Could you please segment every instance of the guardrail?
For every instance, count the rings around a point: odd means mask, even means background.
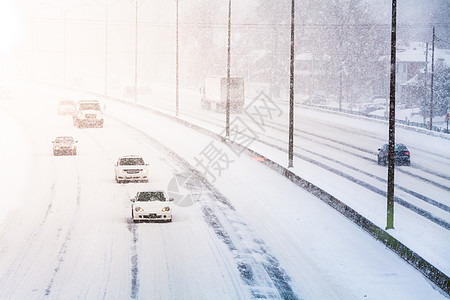
[[[448,132],[445,128],[434,126],[433,125],[432,130],[429,130],[426,124],[396,119],[396,125],[401,125],[405,129],[411,130],[429,135],[433,135],[445,138],[446,139],[450,139],[450,129]],[[317,106],[301,104],[297,104],[309,109],[314,109],[330,111],[337,113],[341,113],[347,115],[352,115],[358,117],[362,117],[371,119],[379,121],[388,122],[388,118],[383,116],[369,115],[362,112],[325,106]],[[281,102],[286,103],[286,100]]]

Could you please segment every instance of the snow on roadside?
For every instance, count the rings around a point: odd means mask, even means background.
[[[25,136],[16,120],[2,111],[0,111],[0,156],[2,159],[2,172],[0,172],[0,189],[2,197],[0,197],[0,225],[6,221],[7,216],[19,206],[18,202],[20,193],[24,180],[28,175],[28,169],[30,158],[29,148],[27,144]]]

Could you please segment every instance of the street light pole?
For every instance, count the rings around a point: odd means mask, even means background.
[[[135,7],[135,65],[134,84],[134,102],[137,103],[137,90],[138,70],[138,9],[139,5],[145,0],[130,0],[130,1]]]
[[[105,96],[107,94],[108,86],[108,36],[109,32],[108,28],[109,18],[109,11],[110,5],[115,4],[113,3],[107,4],[107,2],[104,3],[98,0],[95,1],[101,6],[105,8],[105,58],[104,81],[104,92]],[[120,0],[118,0],[114,3],[116,3]]]
[[[294,9],[295,7],[295,0],[292,0],[291,13],[291,38],[290,61],[290,94],[289,117],[289,138],[288,163],[288,167],[293,167],[293,155],[294,133],[293,135],[294,129],[294,69],[295,71],[294,64],[295,59],[294,52],[294,43],[295,39],[294,37],[295,29],[294,31],[295,25],[294,19],[295,15]]]
[[[104,74],[105,72],[104,79],[104,93],[106,96],[107,92],[108,74],[108,8],[106,5],[105,12],[105,69]]]
[[[176,115],[178,118],[179,114],[179,0],[176,0]]]
[[[387,199],[387,224],[386,229],[394,229],[393,221],[394,223],[394,178],[395,138],[395,87],[396,65],[396,0],[392,0],[392,17],[391,40],[391,58],[390,81],[390,96],[389,119],[389,143],[388,166],[388,176]]]
[[[226,106],[226,133],[224,137],[229,138],[230,115],[230,75],[231,47],[231,0],[229,0],[228,6],[228,30],[227,51],[227,77]]]
[[[65,86],[66,82],[66,9],[63,9],[63,83]]]
[[[432,53],[431,72],[431,85],[430,104],[430,121],[429,130],[432,130],[433,107],[434,86],[434,59],[435,35],[435,27],[433,26],[432,45]]]
[[[137,0],[136,0],[135,7],[135,69],[134,88],[134,102],[137,103],[137,89],[138,65],[138,4]]]

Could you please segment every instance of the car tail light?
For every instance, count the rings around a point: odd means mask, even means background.
[[[403,153],[406,155],[410,155],[410,153],[411,152],[407,151]]]

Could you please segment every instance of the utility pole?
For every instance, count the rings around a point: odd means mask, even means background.
[[[391,40],[391,57],[390,80],[390,98],[389,121],[389,144],[388,167],[388,176],[387,199],[387,224],[386,229],[394,229],[394,175],[395,141],[395,94],[396,60],[396,0],[392,0],[392,17]]]
[[[226,103],[226,129],[225,138],[229,138],[230,115],[230,75],[231,47],[231,0],[229,0],[228,15],[228,31],[227,52],[227,85],[226,98],[227,96]]]
[[[432,130],[432,126],[433,110],[434,82],[434,65],[435,39],[435,27],[433,26],[432,45],[432,53],[431,72],[431,86],[430,105],[430,121],[429,130]]]
[[[295,24],[294,20],[295,14],[294,10],[295,6],[295,0],[292,0],[291,9],[291,32],[290,65],[290,91],[289,114],[289,133],[288,166],[289,168],[293,167],[293,155],[294,133],[293,135],[294,129],[294,72],[295,68],[294,61],[295,61],[294,50],[295,49],[294,45],[295,37],[294,39],[295,28]]]

